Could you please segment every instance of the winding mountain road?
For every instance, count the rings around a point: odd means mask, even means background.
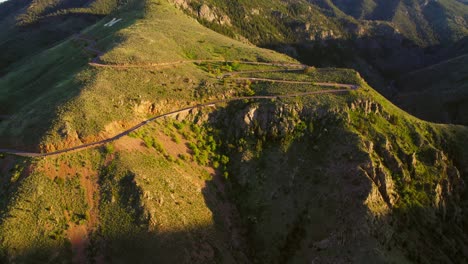
[[[137,125],[114,136],[106,139],[69,148],[52,152],[44,153],[29,152],[25,151],[10,149],[0,149],[0,153],[28,157],[48,157],[96,147],[115,141],[137,130],[143,126],[149,123],[162,118],[167,117],[198,108],[213,106],[224,103],[243,100],[266,99],[272,100],[273,99],[288,98],[306,96],[321,94],[333,94],[347,92],[358,89],[359,86],[351,84],[327,83],[287,80],[247,77],[236,77],[232,80],[245,80],[263,82],[290,83],[293,84],[306,84],[327,87],[334,87],[335,89],[278,95],[265,95],[237,97],[209,102],[180,109],[153,117],[142,122]],[[83,49],[96,55],[89,64],[95,67],[122,68],[145,68],[176,65],[188,63],[238,63],[250,65],[259,65],[268,66],[283,67],[286,69],[250,71],[242,71],[223,74],[221,78],[231,77],[238,74],[249,73],[280,72],[293,72],[305,70],[308,66],[307,65],[281,62],[262,62],[240,61],[210,60],[184,60],[172,62],[158,63],[143,65],[112,65],[99,63],[100,57],[105,53],[95,48],[97,41],[78,33],[71,38],[87,42],[88,45]]]
[[[39,153],[10,149],[0,149],[0,153],[20,156],[25,157],[48,157],[83,150],[100,146],[117,140],[135,131],[151,122],[162,118],[167,117],[198,108],[213,106],[223,103],[227,103],[235,101],[259,99],[276,99],[298,97],[322,94],[332,94],[348,92],[355,88],[347,87],[344,89],[335,89],[297,93],[282,95],[273,95],[234,97],[229,99],[217,100],[180,109],[156,116],[146,120],[133,127],[114,136],[103,140],[57,151],[45,153]]]
[[[302,69],[308,66],[305,65],[279,62],[264,62],[242,61],[220,60],[179,60],[181,61],[167,62],[156,63],[140,64],[105,64],[94,62],[88,64],[95,67],[110,68],[124,69],[135,68],[151,68],[165,66],[171,66],[183,64],[188,64],[192,63],[196,64],[207,63],[239,63],[249,65],[265,66],[286,67],[293,67]]]
[[[323,83],[321,82],[303,81],[285,80],[277,79],[259,78],[249,77],[240,77],[236,78],[232,78],[235,80],[242,80],[266,82],[277,83],[299,84],[306,84],[318,86],[330,87],[334,87],[345,88],[354,90],[359,89],[357,85],[348,84],[334,83]]]

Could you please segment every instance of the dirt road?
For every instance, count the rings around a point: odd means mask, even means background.
[[[45,157],[58,155],[67,153],[91,148],[101,146],[116,140],[126,135],[155,120],[199,108],[235,101],[243,100],[266,99],[288,98],[295,97],[322,94],[327,94],[347,92],[358,89],[358,85],[331,83],[322,83],[288,80],[282,80],[262,78],[237,77],[232,80],[244,80],[268,82],[299,84],[308,84],[317,86],[341,88],[343,89],[336,89],[279,95],[252,96],[242,97],[236,97],[228,99],[215,101],[184,108],[154,117],[144,121],[137,125],[110,138],[99,141],[78,146],[53,152],[45,153],[37,153],[11,149],[0,149],[0,153],[8,154],[26,157]],[[157,63],[145,65],[114,65],[102,64],[98,62],[103,52],[95,48],[97,42],[91,38],[83,35],[74,35],[72,39],[86,41],[88,44],[85,50],[95,54],[96,56],[89,64],[96,67],[125,68],[140,68],[166,66],[188,63],[238,63],[252,65],[259,65],[268,66],[283,67],[286,69],[250,71],[240,72],[233,72],[225,74],[221,77],[227,77],[243,73],[280,72],[300,71],[306,69],[308,65],[279,62],[262,62],[240,61],[210,60],[186,60],[163,63]]]
[[[333,89],[329,90],[315,91],[282,95],[273,95],[253,96],[237,97],[209,102],[180,109],[156,116],[146,120],[137,125],[114,136],[110,138],[70,148],[48,153],[37,153],[18,150],[10,149],[0,149],[0,153],[8,154],[26,157],[46,157],[53,156],[101,146],[119,139],[135,131],[149,123],[159,119],[195,109],[200,108],[217,105],[218,104],[226,103],[243,100],[274,99],[298,97],[322,94],[332,94],[348,92],[355,88],[350,88],[351,85],[344,85],[345,89]]]
[[[332,87],[345,88],[355,90],[359,87],[356,85],[351,84],[331,83],[316,82],[308,81],[297,81],[291,80],[271,79],[265,78],[245,77],[239,77],[237,78],[232,78],[235,80],[244,80],[255,81],[266,82],[279,83],[300,84],[307,84],[317,86]]]

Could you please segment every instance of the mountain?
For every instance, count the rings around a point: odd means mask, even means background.
[[[467,34],[468,27],[467,20],[468,9],[467,5],[455,0],[450,0],[434,1],[428,0],[421,1],[417,0],[411,1],[387,1],[379,0],[375,1],[369,0],[348,1],[344,0],[337,0],[333,1],[324,1],[333,8],[337,8],[344,13],[360,20],[383,21],[391,22],[399,32],[409,39],[414,40],[417,44],[428,45],[433,45],[446,42],[455,42]]]
[[[466,117],[467,110],[466,107],[468,88],[468,67],[468,54],[466,54],[414,72],[409,73],[400,78],[398,87],[400,88],[397,94],[396,102],[403,107],[416,115],[421,116],[429,120],[435,120],[448,123],[452,122],[467,125],[468,121]]]
[[[176,4],[182,7],[205,22],[212,23],[240,34],[257,43],[264,41],[271,44],[272,40],[280,41],[284,39],[289,40],[302,38],[298,31],[303,31],[313,40],[340,39],[352,36],[362,37],[383,26],[390,28],[378,33],[399,35],[419,46],[432,46],[444,43],[456,42],[468,34],[467,24],[468,14],[468,6],[455,0],[424,1],[342,0],[279,1],[241,1],[229,3],[213,0],[203,1],[193,0],[174,0]],[[322,33],[314,36],[309,33]],[[255,23],[248,24],[248,20]],[[256,28],[263,30],[254,30]]]
[[[466,45],[468,30],[468,7],[465,3],[454,0],[432,1],[347,1],[341,0],[287,1],[258,1],[248,2],[240,1],[224,4],[213,1],[196,1],[176,0],[177,4],[202,23],[217,31],[239,39],[246,38],[253,43],[283,52],[307,64],[323,67],[341,67],[352,68],[360,72],[374,88],[391,100],[399,90],[407,90],[408,85],[401,84],[406,87],[395,87],[407,73],[423,69],[467,54]],[[436,118],[428,120],[437,122],[460,123],[458,119]],[[411,111],[422,118],[435,117],[434,115],[426,115]],[[456,86],[456,83],[445,82],[450,86]],[[413,87],[415,92],[423,87]],[[406,104],[399,104],[410,111]],[[445,112],[438,108],[434,111]],[[422,105],[413,107],[426,108]],[[450,101],[450,97],[443,100]]]
[[[344,20],[359,23],[336,6],[328,11],[326,4],[276,1],[198,2],[155,0],[135,0],[126,2],[99,2],[109,7],[75,31],[69,29],[52,43],[40,45],[16,58],[6,66],[0,81],[0,182],[0,261],[6,263],[307,263],[462,263],[467,261],[467,224],[468,128],[459,125],[430,123],[417,118],[400,109],[370,86],[355,69],[308,66],[285,54],[300,55],[308,45],[287,42],[297,35],[283,21],[290,21],[286,13],[315,17],[328,31],[315,31],[316,41],[325,36],[353,36],[341,27]],[[359,54],[343,57],[352,46],[331,46],[340,52],[329,63],[343,59],[362,67],[371,65]],[[19,32],[23,25],[5,23],[21,18],[24,10],[1,20],[6,29]],[[41,18],[28,26],[52,27],[57,25]],[[69,2],[42,2],[48,10]],[[64,15],[60,20],[64,24],[82,17]],[[283,54],[253,44],[282,48]],[[440,64],[457,67],[460,58]],[[437,54],[450,54],[450,50],[441,48]],[[391,29],[391,22],[375,22]],[[0,4],[0,12],[13,6]],[[397,82],[406,83],[413,78],[402,78]],[[38,41],[33,34],[30,45]],[[455,75],[449,82],[461,80]]]

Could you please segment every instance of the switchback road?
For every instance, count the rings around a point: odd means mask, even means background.
[[[265,99],[273,99],[297,97],[310,95],[340,93],[347,92],[360,88],[357,85],[332,83],[319,83],[303,81],[286,80],[282,80],[262,78],[237,77],[232,80],[244,80],[264,82],[290,83],[293,84],[306,84],[318,86],[340,88],[342,89],[335,89],[297,93],[282,95],[275,95],[255,96],[237,97],[200,104],[184,108],[160,115],[154,117],[144,121],[137,125],[110,138],[95,142],[89,143],[74,147],[57,151],[45,153],[39,153],[10,149],[0,149],[0,153],[8,154],[26,157],[44,157],[53,156],[96,147],[112,142],[126,135],[155,120],[199,108],[217,105],[218,104],[242,100]],[[96,56],[89,64],[95,67],[124,68],[145,68],[176,65],[188,63],[238,63],[250,65],[257,65],[281,67],[285,67],[286,69],[237,72],[233,72],[225,74],[221,77],[227,77],[244,73],[280,72],[300,71],[306,69],[308,65],[279,62],[262,62],[240,61],[210,60],[189,60],[161,63],[156,63],[144,65],[111,65],[98,63],[103,52],[95,48],[96,41],[83,35],[74,35],[72,39],[86,41],[88,45],[85,50],[95,54]]]

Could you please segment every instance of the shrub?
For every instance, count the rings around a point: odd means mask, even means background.
[[[311,67],[307,67],[304,69],[304,73],[306,74],[309,74],[315,72],[316,70],[317,69],[313,66],[309,66]]]
[[[181,160],[185,161],[189,161],[189,157],[187,155],[183,154],[180,154],[178,155]]]
[[[144,142],[147,147],[149,148],[153,147],[153,139],[151,137],[145,136],[144,135],[143,140]]]
[[[184,123],[175,121],[173,124],[176,129],[179,130],[183,129],[185,125]]]
[[[163,153],[164,152],[164,148],[163,147],[157,140],[153,140],[152,145],[153,148],[159,152]]]
[[[220,158],[220,163],[224,165],[227,165],[228,164],[230,160],[229,157],[228,157],[224,155],[223,154]]]
[[[180,138],[177,134],[173,133],[171,133],[171,137],[172,141],[178,144],[182,143],[181,142],[181,139]]]
[[[105,153],[109,154],[113,154],[115,152],[115,148],[113,144],[106,144],[105,147]]]

